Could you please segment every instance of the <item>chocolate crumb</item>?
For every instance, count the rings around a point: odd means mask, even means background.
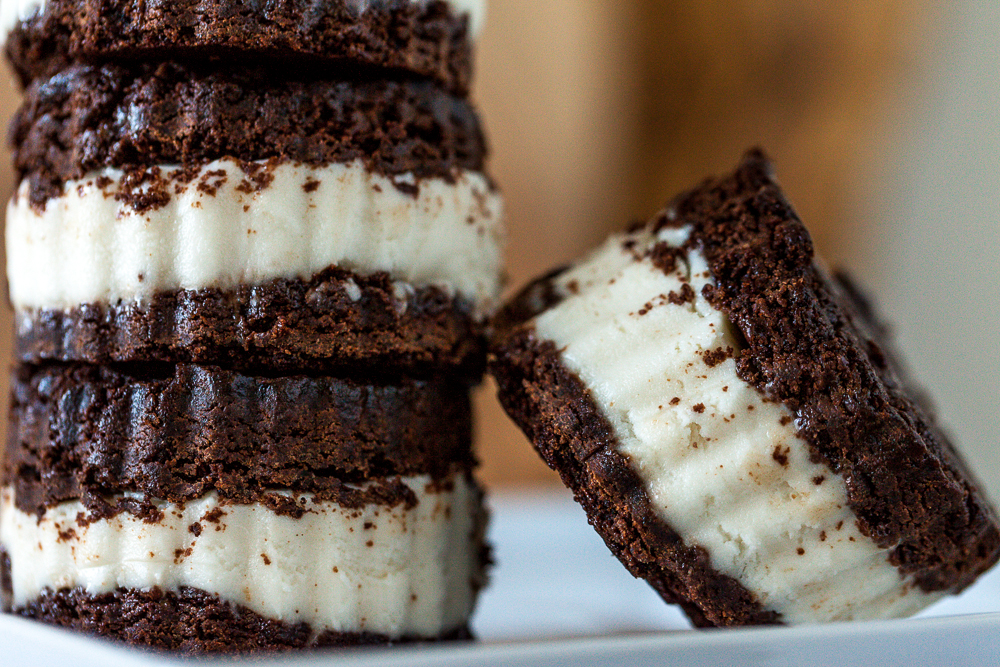
[[[728,359],[734,356],[734,351],[732,347],[727,346],[727,347],[702,352],[702,357],[706,365],[710,367],[714,367]],[[727,386],[724,390],[725,392],[728,388]]]
[[[783,467],[788,467],[789,463],[788,455],[791,449],[787,447],[783,448],[779,445],[776,445],[772,453],[772,457],[777,463]]]
[[[695,293],[692,287],[686,282],[681,288],[679,294],[672,291],[668,294],[668,300],[671,304],[680,305],[693,302],[695,298]]]
[[[269,566],[271,564],[271,560],[269,558],[265,553],[260,553],[261,557],[264,563],[264,564]]]
[[[672,398],[669,404],[673,406],[674,406],[678,405],[681,401],[682,400],[678,397],[673,397],[675,398]]]
[[[203,528],[200,522],[195,522],[188,527],[188,531],[196,536],[200,536],[203,530]]]
[[[702,403],[700,403],[693,406],[693,411],[699,414],[701,414],[705,412],[706,406]]]
[[[212,523],[219,523],[222,517],[226,516],[226,512],[219,507],[216,507],[205,514],[202,518],[202,520]]]
[[[677,265],[677,261],[684,252],[680,249],[666,243],[657,243],[649,252],[650,259],[654,265],[666,274],[673,273],[676,269]],[[631,250],[633,246],[628,246],[626,241],[626,249]],[[634,245],[634,241],[630,241]]]

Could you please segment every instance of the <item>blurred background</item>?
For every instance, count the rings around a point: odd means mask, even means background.
[[[949,4],[912,0],[493,0],[478,51],[476,97],[494,146],[490,170],[505,190],[509,227],[509,290],[572,258],[631,221],[650,217],[675,193],[734,166],[745,148],[760,144],[774,157],[782,184],[829,263],[852,270],[897,325],[900,342],[918,378],[931,389],[946,425],[995,496],[1000,498],[1000,411],[996,403],[1000,378],[1000,32],[1000,4],[992,0],[957,0]],[[540,487],[559,483],[496,405],[489,383],[478,395],[481,474],[492,488]],[[0,110],[4,124],[17,104],[17,92],[6,71],[0,81]],[[0,156],[0,187],[6,200],[13,187],[6,148]],[[10,358],[10,316],[4,310],[2,357]]]

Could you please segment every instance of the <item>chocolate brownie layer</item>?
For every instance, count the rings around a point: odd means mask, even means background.
[[[293,0],[253,4],[206,0],[172,0],[168,2],[121,2],[114,0],[47,0],[41,12],[17,23],[7,37],[6,52],[22,82],[51,75],[77,60],[131,59],[151,61],[175,58],[210,59],[239,65],[265,58],[286,61],[289,68],[321,68],[328,72],[362,70],[366,68],[387,69],[433,79],[463,95],[469,88],[472,65],[469,15],[454,12],[450,3],[437,0],[422,2],[403,0],[331,0],[324,2]]]
[[[186,362],[293,372],[305,369],[315,372],[362,371],[372,366],[420,375],[435,374],[447,370],[478,381],[484,364],[484,345],[481,328],[468,306],[436,287],[417,288],[413,294],[400,294],[397,284],[385,273],[364,276],[332,267],[308,280],[274,280],[259,286],[240,286],[233,290],[208,289],[161,292],[140,303],[87,304],[67,310],[50,309],[19,311],[16,316],[15,356],[24,363],[80,361],[90,363]]]
[[[21,178],[29,179],[31,202],[37,205],[62,194],[64,183],[100,169],[116,166],[127,174],[160,164],[180,164],[193,169],[226,156],[245,162],[265,160],[319,165],[361,159],[368,170],[386,176],[441,177],[451,180],[459,170],[482,171],[486,147],[476,114],[468,101],[450,95],[429,82],[385,80],[337,81],[310,79],[310,70],[289,74],[288,68],[250,68],[234,70],[172,62],[160,64],[75,66],[31,85],[8,134],[15,149],[14,164]]]
[[[590,399],[588,389],[562,364],[552,344],[537,340],[529,328],[505,334],[490,369],[498,385],[498,396],[506,412],[524,432],[550,467],[557,471],[587,513],[588,519],[613,553],[633,575],[647,580],[667,602],[679,603],[697,626],[776,623],[779,616],[762,608],[757,599],[736,580],[713,569],[706,551],[687,545],[678,534],[655,515],[641,481],[627,459],[616,451],[617,443],[613,428]]]
[[[14,486],[18,509],[41,514],[47,508],[67,500],[83,498],[98,512],[141,511],[141,507],[105,508],[101,496],[126,492],[177,502],[195,499],[215,489],[223,500],[246,503],[261,499],[270,488],[309,492],[350,507],[372,502],[394,503],[411,499],[405,488],[391,482],[392,475],[427,474],[441,480],[456,467],[471,467],[471,412],[467,385],[459,380],[423,381],[404,379],[381,383],[372,376],[361,382],[330,377],[290,376],[273,377],[249,376],[217,368],[186,365],[158,369],[140,364],[129,373],[112,367],[75,366],[19,367],[13,379],[12,416],[2,483]],[[354,485],[379,476],[390,480],[361,492]]]
[[[407,636],[396,638],[381,634],[325,631],[317,633],[306,623],[289,623],[267,618],[245,607],[229,603],[212,594],[193,588],[184,588],[177,592],[154,590],[122,590],[94,595],[79,589],[48,591],[32,603],[10,610],[15,614],[50,624],[135,645],[188,653],[248,653],[305,648],[342,647],[366,645],[472,639],[467,626],[450,630],[437,637]]]

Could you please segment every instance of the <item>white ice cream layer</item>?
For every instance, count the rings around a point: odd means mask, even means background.
[[[112,168],[66,184],[62,196],[48,200],[43,211],[30,206],[26,181],[8,206],[6,232],[10,297],[16,309],[68,309],[83,303],[141,302],[159,291],[257,284],[276,278],[308,278],[332,265],[366,274],[383,271],[416,287],[437,285],[468,300],[483,312],[491,308],[499,292],[503,240],[501,199],[480,173],[461,173],[453,184],[441,179],[421,179],[416,197],[399,190],[390,179],[367,171],[360,161],[315,167],[285,163],[272,168],[273,181],[257,193],[246,187],[244,171],[232,159],[208,163],[188,185],[171,183],[168,204],[142,213],[116,198],[122,173]],[[98,187],[100,175],[112,180],[112,186]],[[165,166],[161,172],[167,176],[178,168]]]
[[[4,44],[8,34],[20,22],[31,19],[34,15],[42,13],[45,8],[46,0],[0,0],[0,47]],[[445,0],[451,7],[456,15],[468,15],[471,34],[475,37],[480,34],[485,20],[486,8],[486,0]],[[409,0],[414,3],[425,3],[429,0]]]
[[[457,474],[451,491],[433,487],[427,477],[403,478],[420,501],[412,508],[373,505],[349,510],[329,501],[307,503],[308,512],[298,519],[277,514],[262,506],[221,504],[214,493],[182,505],[158,503],[164,518],[159,524],[146,523],[126,513],[81,527],[76,522],[78,512],[88,513],[80,502],[68,502],[49,509],[41,519],[17,510],[10,487],[0,494],[0,542],[10,555],[15,607],[34,600],[42,590],[81,587],[93,595],[121,588],[177,590],[185,585],[218,594],[222,599],[245,606],[264,617],[291,623],[306,621],[316,633],[325,630],[433,637],[466,624],[476,597],[471,583],[479,579],[479,551],[474,535],[479,493]],[[207,519],[215,509],[224,512],[216,523]],[[195,536],[188,528],[199,521],[203,529]]]
[[[788,623],[891,617],[912,614],[941,596],[925,594],[888,562],[889,552],[861,534],[848,504],[844,479],[810,459],[809,445],[798,436],[792,413],[781,404],[764,401],[760,393],[737,376],[733,358],[709,367],[702,354],[739,345],[725,316],[710,305],[700,291],[711,279],[704,257],[697,251],[678,262],[677,272],[667,275],[648,259],[635,259],[659,240],[675,246],[684,243],[690,230],[667,229],[655,237],[647,230],[615,238],[557,279],[557,288],[567,298],[536,318],[537,335],[554,342],[566,367],[576,373],[591,392],[591,398],[613,426],[622,452],[642,479],[655,512],[689,544],[705,547],[716,570],[735,578],[756,595],[765,609],[778,611]],[[669,302],[671,291],[679,296],[685,281],[694,289],[694,300],[679,306]],[[630,252],[622,244],[630,238],[637,243]]]

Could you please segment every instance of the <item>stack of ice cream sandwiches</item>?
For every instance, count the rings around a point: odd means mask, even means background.
[[[481,2],[453,0],[326,0],[121,2],[106,0],[1,0],[0,18],[8,56],[26,91],[10,133],[20,184],[6,212],[8,279],[16,326],[12,408],[0,497],[0,567],[5,609],[39,620],[144,645],[194,651],[239,650],[465,637],[485,565],[483,497],[472,476],[470,388],[480,380],[485,363],[483,327],[500,289],[501,201],[484,169],[485,139],[468,97],[472,44],[483,14]]]

